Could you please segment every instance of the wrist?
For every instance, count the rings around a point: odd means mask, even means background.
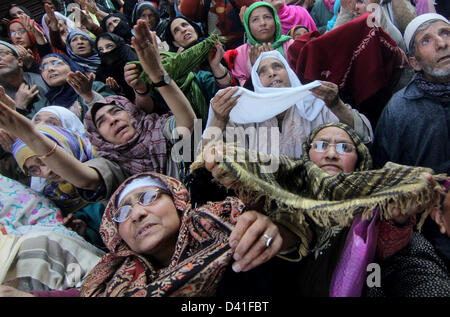
[[[143,96],[147,95],[150,91],[150,89],[148,85],[146,85],[145,90],[140,90],[134,89],[134,91],[137,95],[142,96]]]
[[[80,95],[83,99],[85,103],[89,104],[94,98],[94,95],[91,90],[89,93],[83,94],[80,93]]]

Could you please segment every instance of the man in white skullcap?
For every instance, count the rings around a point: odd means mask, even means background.
[[[450,25],[448,20],[441,15],[433,13],[416,16],[408,25],[403,36],[408,49],[409,61],[416,73],[407,86],[395,94],[383,110],[376,128],[373,152],[374,164],[377,169],[389,161],[405,165],[430,167],[437,173],[446,173],[450,176]],[[422,231],[427,239],[432,242],[436,250],[447,250],[447,255],[450,259],[448,242],[443,241],[435,224],[427,218]]]

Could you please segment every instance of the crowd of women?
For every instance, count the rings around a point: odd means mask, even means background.
[[[0,266],[0,296],[282,296],[323,297],[450,296],[450,206],[448,157],[441,155],[440,169],[433,166],[371,161],[377,153],[375,130],[388,101],[421,71],[409,63],[411,52],[409,29],[420,16],[430,14],[447,28],[438,35],[444,39],[442,61],[450,56],[448,10],[429,1],[325,0],[290,2],[283,0],[245,1],[177,1],[87,0],[59,1],[41,0],[45,13],[37,22],[27,8],[13,4],[3,22],[6,27],[0,45],[0,256],[6,260]],[[374,264],[380,269],[375,284],[367,283],[368,266]],[[440,98],[445,102],[448,128],[448,74]]]

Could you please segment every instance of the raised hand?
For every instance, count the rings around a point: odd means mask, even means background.
[[[67,82],[88,104],[93,97],[92,87],[95,75],[91,72],[88,77],[79,71],[74,72],[70,72],[67,77]]]
[[[16,92],[15,99],[15,105],[20,108],[23,109],[27,109],[28,107],[35,97],[39,92],[37,85],[32,85],[34,86],[30,87],[25,83],[22,83],[19,87],[18,91]]]
[[[127,84],[136,91],[141,92],[143,92],[147,90],[147,85],[146,81],[138,80],[138,78],[142,71],[136,64],[126,64],[124,68],[124,78]]]
[[[0,85],[0,101],[1,101],[5,104],[10,108],[14,110],[15,110],[16,107],[14,99],[13,99],[7,95],[5,90],[3,86]]]
[[[148,74],[152,82],[156,82],[160,80],[160,79],[164,73],[164,69],[161,60],[158,49],[158,44],[156,38],[155,32],[150,31],[147,24],[144,20],[139,19],[133,29],[135,34],[135,35],[132,39],[132,45],[135,49],[140,61],[144,71]]]

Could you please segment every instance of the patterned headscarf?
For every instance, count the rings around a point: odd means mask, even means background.
[[[49,112],[55,114],[61,122],[62,127],[70,131],[79,136],[84,137],[86,136],[86,131],[83,124],[77,116],[73,112],[66,108],[60,106],[53,105],[41,108],[33,117],[32,120],[34,122],[37,115],[41,112]]]
[[[107,206],[100,229],[100,233],[109,251],[89,274],[82,285],[80,296],[84,297],[111,296],[207,296],[213,296],[226,267],[230,263],[232,254],[228,244],[228,237],[236,222],[236,218],[244,210],[244,205],[238,199],[230,198],[221,202],[207,204],[197,209],[191,209],[189,194],[181,182],[173,178],[158,173],[144,173],[133,176],[124,182],[111,197]],[[112,220],[111,213],[116,204],[118,198],[126,186],[136,179],[149,176],[163,183],[169,190],[175,206],[181,217],[181,223],[177,242],[174,254],[168,267],[157,270],[151,258],[131,250],[119,234],[118,224]]]
[[[74,30],[68,34],[66,42],[66,49],[69,56],[72,60],[80,66],[86,71],[90,72],[95,73],[101,62],[100,58],[96,50],[95,41],[86,33],[80,30]],[[87,57],[83,57],[75,54],[71,47],[70,43],[74,37],[78,35],[80,35],[88,40],[91,46],[91,54]]]
[[[99,155],[109,160],[116,162],[123,168],[132,174],[150,171],[155,171],[160,173],[164,173],[167,165],[168,152],[167,142],[163,134],[163,125],[170,114],[165,114],[161,116],[157,114],[146,114],[127,99],[121,96],[107,96],[104,102],[95,103],[85,115],[84,124],[87,131],[87,135],[93,145],[98,151]],[[124,144],[117,145],[109,142],[103,139],[94,123],[95,114],[101,106],[113,104],[127,112],[136,131],[135,135],[128,141]]]
[[[252,36],[249,24],[249,19],[252,12],[257,8],[264,6],[268,8],[270,12],[272,12],[274,18],[275,24],[275,28],[274,41],[272,44],[272,48],[279,50],[281,54],[285,57],[285,54],[283,50],[283,43],[291,39],[291,37],[282,34],[282,30],[281,23],[275,8],[267,2],[262,1],[258,1],[251,4],[245,12],[244,17],[244,26],[247,36],[249,45],[263,45],[259,42]]]

